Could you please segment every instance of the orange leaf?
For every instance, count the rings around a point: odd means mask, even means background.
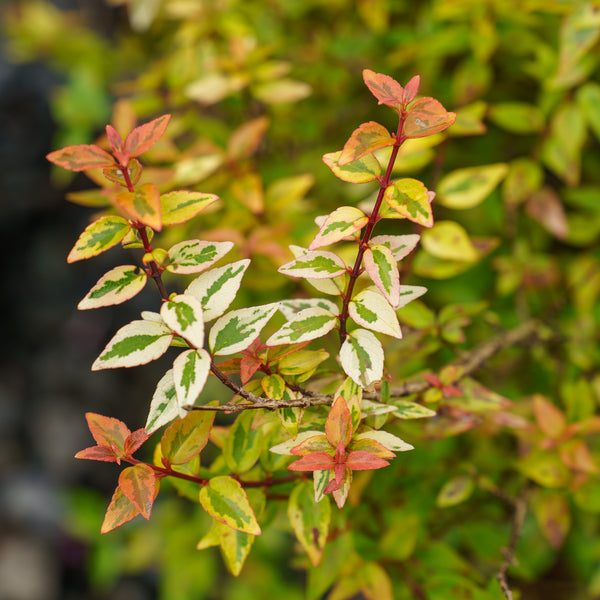
[[[88,412],[86,415],[88,426],[92,435],[99,446],[111,447],[115,446],[121,450],[125,448],[125,443],[131,432],[123,422],[111,417],[107,417],[97,414]]]
[[[328,470],[335,468],[335,462],[333,457],[329,454],[323,451],[319,451],[306,455],[288,466],[288,470],[305,471]]]
[[[340,395],[335,401],[330,411],[325,424],[325,433],[328,441],[333,447],[337,447],[341,441],[345,449],[352,439],[352,433],[351,414],[344,398]]]
[[[98,446],[90,447],[78,452],[75,456],[75,458],[101,461],[108,462],[120,462],[119,458],[113,449],[99,444]]]
[[[114,165],[116,160],[107,152],[99,147],[94,145],[77,145],[68,147],[49,153],[46,157],[49,161],[68,170],[76,172],[94,168],[106,168]]]
[[[149,519],[153,503],[158,493],[159,481],[154,470],[148,465],[140,463],[122,470],[119,479],[119,487],[144,518]]]
[[[555,439],[561,436],[566,426],[566,418],[563,412],[541,395],[535,395],[533,402],[533,409],[536,420],[543,433],[549,437]]]
[[[113,495],[110,503],[107,509],[101,528],[101,533],[105,534],[131,520],[140,513],[133,503],[132,503],[118,486]]]
[[[136,157],[145,152],[158,141],[158,140],[164,133],[171,116],[167,114],[162,116],[136,128],[130,133],[125,142],[125,153],[129,158]]]
[[[384,74],[374,72],[366,68],[363,72],[363,78],[367,86],[374,96],[378,99],[378,103],[387,105],[397,110],[402,109],[404,97],[404,91],[401,85],[391,77]]]
[[[409,138],[416,138],[429,136],[444,130],[453,124],[456,119],[456,114],[452,112],[447,112],[445,108],[436,100],[429,97],[425,97],[418,100],[413,104],[406,117],[403,128],[403,134]]]
[[[348,454],[345,463],[346,468],[353,470],[369,470],[382,468],[389,465],[389,462],[369,452],[363,451],[353,451]]]
[[[130,456],[141,447],[141,446],[150,436],[143,427],[131,433],[126,440],[124,448],[126,456]]]
[[[142,185],[133,192],[122,192],[115,198],[118,205],[128,216],[157,231],[162,229],[160,194],[156,186],[152,183],[148,183]]]
[[[420,83],[420,78],[417,74],[407,83],[404,89],[403,102],[404,100],[404,106],[408,106],[415,98],[417,94]]]
[[[124,142],[120,135],[115,128],[111,125],[107,125],[106,128],[107,137],[112,150],[116,157],[119,162],[122,162],[123,154],[123,148]]]
[[[372,152],[377,149],[393,145],[396,140],[389,133],[386,128],[374,121],[370,121],[362,124],[354,131],[346,143],[341,154],[338,159],[338,165],[343,166],[352,162]]]

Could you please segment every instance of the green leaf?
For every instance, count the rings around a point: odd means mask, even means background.
[[[289,499],[287,512],[291,525],[298,540],[305,550],[313,566],[317,566],[321,559],[327,540],[331,516],[331,508],[329,498],[325,497],[319,502],[315,502],[312,483],[305,481],[294,487]]]
[[[145,428],[148,433],[152,433],[161,427],[174,419],[179,415],[180,409],[177,397],[172,369],[169,369],[158,383],[152,399],[150,408],[146,423]]]
[[[341,166],[338,162],[341,155],[342,151],[328,153],[323,156],[323,160],[336,176],[343,181],[357,184],[361,183],[365,183],[377,180],[381,175],[381,166],[376,158],[373,154],[367,154],[361,158]]]
[[[453,221],[437,221],[430,230],[424,231],[421,238],[421,242],[424,249],[432,255],[442,259],[465,261],[476,261],[479,255],[465,229],[459,224]]]
[[[153,469],[147,464],[140,463],[125,469],[119,474],[119,487],[140,513],[145,519],[149,519],[153,503],[158,493],[159,481]]]
[[[353,162],[374,151],[380,148],[394,145],[396,139],[390,135],[386,128],[374,121],[361,124],[353,133],[344,146],[341,154],[338,158],[338,166],[343,166]]]
[[[157,231],[162,230],[161,208],[159,191],[155,184],[151,183],[147,183],[136,188],[134,192],[124,191],[117,195],[116,200],[117,205],[131,218]]]
[[[164,322],[172,331],[186,340],[195,348],[202,348],[204,343],[204,324],[201,303],[193,296],[185,294],[179,294],[164,302],[161,307],[160,314]]]
[[[136,517],[140,512],[127,496],[123,492],[119,486],[115,490],[110,503],[106,511],[104,519],[101,528],[101,534],[107,533],[113,530]]]
[[[337,317],[328,310],[318,307],[304,309],[295,315],[267,340],[266,345],[271,346],[304,342],[324,336],[337,325]]]
[[[110,154],[99,147],[94,145],[77,145],[67,147],[50,153],[46,156],[47,160],[65,169],[76,172],[91,169],[109,167],[115,165],[115,160]]]
[[[134,265],[126,265],[113,268],[98,280],[98,281],[78,304],[78,310],[85,310],[106,306],[119,304],[128,300],[133,297],[142,290],[147,281],[147,275]]]
[[[128,222],[124,218],[117,216],[101,217],[86,227],[71,250],[67,258],[68,263],[90,258],[99,254],[107,250],[120,242],[125,236],[131,228]]]
[[[508,165],[504,162],[490,165],[460,169],[455,170],[446,175],[440,180],[437,190],[437,200],[440,204],[449,208],[460,209],[467,209],[478,205],[488,197],[508,173]]]
[[[597,140],[600,140],[600,114],[597,109],[600,104],[600,84],[591,81],[586,83],[577,90],[576,101],[584,116],[586,121]]]
[[[394,182],[386,188],[384,196],[385,201],[389,207],[402,217],[426,227],[431,227],[433,224],[433,217],[431,207],[431,197],[423,183],[415,179],[408,178],[404,178]]]
[[[213,326],[209,335],[209,345],[213,354],[218,355],[234,354],[248,348],[260,333],[263,328],[277,310],[279,303],[271,303],[265,305],[230,311],[218,319]]]
[[[544,487],[551,488],[559,488],[568,485],[571,475],[569,470],[560,459],[556,453],[539,450],[532,452],[525,457],[520,459],[517,464],[517,468],[527,477]]]
[[[420,404],[406,400],[394,400],[393,404],[397,409],[394,413],[394,417],[401,419],[414,419],[427,418],[435,416],[436,412]]]
[[[367,248],[363,256],[363,263],[367,273],[375,285],[392,307],[397,308],[399,304],[400,296],[399,271],[395,260],[391,252],[387,246],[375,245]]]
[[[173,363],[173,375],[179,409],[179,415],[183,417],[188,413],[183,407],[194,405],[206,382],[210,369],[211,360],[209,354],[203,349],[194,350],[190,349],[181,353]]]
[[[210,411],[194,411],[187,414],[185,418],[177,420],[167,428],[161,439],[161,449],[163,457],[167,459],[170,464],[185,464],[200,454],[206,445],[211,431],[215,413]]]
[[[346,267],[341,258],[332,252],[322,251],[308,251],[294,260],[282,265],[278,270],[281,274],[299,278],[326,279],[336,277],[346,272]]]
[[[168,271],[180,274],[198,273],[207,269],[231,250],[234,244],[231,242],[214,242],[195,240],[188,240],[174,245],[169,249],[168,254],[170,264],[166,267]]]
[[[412,104],[405,119],[403,127],[403,135],[409,138],[418,138],[432,135],[448,128],[456,121],[456,114],[452,112],[448,112],[437,100],[429,97],[423,97]]]
[[[187,222],[218,200],[218,195],[189,191],[173,191],[160,195],[160,202],[163,226],[173,225]]]
[[[250,259],[244,259],[224,266],[212,269],[200,275],[190,283],[185,293],[193,296],[201,302],[204,322],[208,322],[222,315],[227,309],[236,296],[246,270],[250,263]]]
[[[370,241],[371,245],[381,245],[386,247],[391,251],[393,258],[396,262],[401,260],[409,254],[416,246],[420,238],[420,234],[407,234],[405,235],[381,235],[372,237]]]
[[[297,350],[279,360],[277,368],[278,372],[284,375],[298,375],[312,371],[320,364],[329,357],[329,353],[324,350]]]
[[[519,134],[529,134],[538,132],[542,130],[544,126],[544,116],[541,110],[537,106],[520,102],[504,102],[490,105],[488,109],[488,116],[495,124],[512,133]]]
[[[368,222],[368,217],[360,210],[354,207],[344,206],[337,209],[327,216],[321,226],[319,231],[309,246],[309,251],[330,245],[351,236],[362,229]]]
[[[92,370],[98,370],[110,368],[129,367],[145,364],[160,357],[168,349],[173,336],[172,332],[162,323],[144,320],[135,320],[119,329],[92,366]]]
[[[532,502],[534,515],[539,526],[544,536],[555,551],[562,546],[571,527],[571,512],[569,504],[564,494],[560,492],[541,490],[536,490]]]
[[[258,459],[262,450],[263,437],[261,433],[260,429],[252,429],[252,423],[254,416],[251,411],[245,411],[238,416],[235,422],[231,427],[227,436],[223,450],[223,456],[228,467],[231,471],[239,474],[249,471],[254,465]]]
[[[395,311],[384,297],[378,292],[371,289],[366,289],[359,293],[349,304],[349,315],[357,324],[370,330],[375,331],[401,339],[402,335],[397,317]]]
[[[436,499],[436,505],[441,508],[457,505],[467,500],[471,495],[475,488],[475,483],[472,477],[467,475],[460,475],[453,478],[446,482],[440,491]]]
[[[347,334],[339,354],[341,363],[345,373],[355,381],[361,387],[366,387],[373,382],[378,381],[382,378],[383,372],[384,353],[381,345],[378,339],[369,331],[362,329],[357,329]]]
[[[206,512],[219,521],[234,529],[254,535],[260,535],[261,531],[246,494],[240,483],[228,476],[218,476],[209,480],[208,484],[201,489],[199,495],[200,503]]]

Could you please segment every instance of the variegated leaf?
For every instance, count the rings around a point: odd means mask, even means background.
[[[375,236],[371,238],[370,243],[373,245],[379,245],[386,246],[390,250],[395,261],[398,262],[408,255],[416,246],[420,238],[419,234],[407,234],[405,235],[385,235]]]
[[[153,503],[157,495],[159,486],[159,482],[153,469],[147,464],[140,463],[133,466],[125,468],[119,475],[119,487],[140,513],[145,519],[149,519]]]
[[[268,449],[275,454],[293,456],[292,449],[311,437],[320,436],[324,436],[323,431],[311,430],[300,432],[295,438],[289,439]]]
[[[145,364],[161,356],[168,348],[174,335],[166,326],[158,322],[143,320],[135,320],[119,329],[92,366],[92,370],[100,370],[109,368],[130,367]]]
[[[343,181],[357,184],[361,183],[365,183],[377,180],[381,175],[381,167],[376,157],[372,154],[368,154],[357,160],[341,166],[337,163],[343,151],[337,152],[328,153],[323,156],[323,160],[336,176]]]
[[[223,457],[227,466],[232,472],[239,473],[243,473],[249,471],[255,464],[259,458],[263,447],[263,438],[260,429],[253,429],[252,425],[254,416],[250,411],[246,411],[239,415],[234,423],[229,430],[223,449]],[[259,386],[257,391],[261,391]],[[260,386],[259,382],[256,383]]]
[[[218,200],[218,195],[189,191],[173,191],[160,195],[160,203],[162,215],[162,222],[164,226],[172,225],[187,222]]]
[[[327,216],[319,231],[309,246],[309,251],[333,244],[361,230],[368,223],[368,217],[360,210],[354,207],[344,206],[335,210]]]
[[[398,267],[391,252],[387,246],[379,245],[374,245],[366,250],[363,257],[363,262],[367,273],[375,285],[382,293],[386,299],[394,308],[398,308],[400,287]]]
[[[384,199],[390,208],[403,217],[426,227],[432,227],[433,223],[433,216],[431,208],[431,199],[429,194],[423,183],[415,179],[404,178],[394,182],[385,189]]]
[[[279,374],[275,373],[273,374],[264,376],[261,380],[261,386],[267,398],[270,398],[278,400],[282,399],[286,388],[284,379]]]
[[[365,83],[371,92],[378,100],[378,104],[384,104],[398,110],[402,108],[405,95],[405,91],[399,83],[390,76],[367,69],[363,70],[363,78]]]
[[[238,481],[229,476],[218,476],[210,479],[207,485],[201,488],[199,496],[200,503],[206,512],[219,521],[234,529],[254,535],[261,535],[261,530],[249,502],[246,493]]]
[[[354,436],[353,441],[359,441],[365,439],[374,440],[393,452],[402,452],[414,449],[412,445],[404,441],[400,438],[386,431],[380,430],[373,430],[357,434]]]
[[[299,312],[308,308],[313,308],[320,307],[330,312],[335,315],[339,315],[339,310],[335,303],[326,299],[318,298],[298,298],[296,299],[284,300],[280,302],[279,310],[289,321],[296,316]]]
[[[413,300],[421,296],[427,292],[427,288],[422,286],[408,286],[401,285],[400,288],[399,301],[397,309],[401,308],[406,305]]]
[[[411,106],[404,122],[403,133],[407,138],[416,138],[429,136],[442,131],[451,126],[456,121],[456,114],[448,111],[442,106],[440,102],[430,97],[424,97],[419,99]]]
[[[340,360],[345,373],[363,388],[382,378],[383,373],[384,353],[381,344],[374,334],[367,330],[361,329],[357,329],[347,334],[346,338],[340,350]]]
[[[338,159],[338,165],[343,166],[359,159],[366,155],[371,153],[378,149],[392,145],[396,142],[395,138],[391,136],[385,127],[374,121],[370,121],[360,125],[351,135],[344,147],[341,154]]]
[[[329,311],[320,307],[306,308],[298,313],[267,340],[266,344],[271,346],[304,342],[324,336],[336,326],[337,322],[336,316]]]
[[[399,323],[395,311],[384,297],[377,291],[366,289],[359,293],[349,304],[349,315],[357,324],[368,329],[382,333],[401,339],[402,335]]]
[[[117,195],[116,200],[117,205],[131,218],[157,231],[162,229],[160,194],[155,184],[151,183],[146,183],[136,188],[134,192],[125,191]]]
[[[337,296],[341,295],[344,289],[345,285],[343,276],[332,279],[315,279],[307,278],[306,281],[316,289],[325,294]],[[294,245],[290,245],[289,247],[296,259],[308,253],[308,250],[299,246]]]
[[[117,244],[124,238],[131,228],[126,219],[118,216],[106,216],[96,220],[86,227],[71,250],[67,258],[67,262],[71,263],[76,261],[93,257],[107,250]]]
[[[222,315],[235,298],[246,270],[250,263],[250,259],[244,259],[221,267],[215,268],[203,273],[193,280],[184,293],[193,296],[199,300],[202,306],[204,322],[208,322]]]
[[[319,503],[325,498],[324,491],[330,479],[335,477],[334,471],[320,470],[322,471],[313,471],[313,488],[314,492],[315,502]]]
[[[281,266],[278,270],[281,274],[299,278],[327,279],[336,277],[346,272],[346,267],[341,258],[332,252],[322,251],[308,251],[294,260]]]
[[[272,303],[264,305],[231,311],[217,320],[210,331],[209,340],[209,345],[213,354],[218,355],[234,354],[248,348],[278,308],[278,303]]]
[[[401,419],[416,419],[432,417],[436,415],[435,411],[420,404],[406,400],[396,400],[393,405],[397,408],[394,412],[394,417]]]
[[[162,455],[169,463],[178,465],[187,463],[197,456],[204,448],[208,442],[214,419],[215,413],[207,411],[196,411],[188,413],[183,419],[178,419],[167,428],[160,441]]]
[[[300,407],[283,407],[278,409],[277,410],[277,414],[284,428],[290,436],[295,437],[298,435],[298,428],[304,412],[304,409]],[[287,387],[286,387],[283,394],[283,400],[290,400],[298,398],[300,394],[291,390]]]
[[[200,302],[193,296],[185,294],[180,294],[163,303],[161,307],[160,314],[165,324],[174,332],[188,341],[194,348],[202,348],[204,343],[204,325],[202,313],[202,308]]]
[[[180,354],[175,360],[173,364],[173,376],[179,410],[179,416],[183,417],[189,413],[182,407],[193,405],[204,387],[209,373],[211,360],[209,354],[203,349],[196,350],[190,349]]]
[[[157,142],[164,133],[168,124],[171,115],[166,114],[149,122],[135,128],[128,136],[125,142],[125,152],[131,157],[135,157],[145,152]]]
[[[140,512],[124,493],[118,485],[107,509],[101,528],[101,534],[107,533],[113,530],[136,517]]]
[[[126,265],[113,268],[98,280],[98,281],[78,304],[78,310],[84,310],[119,304],[132,298],[143,289],[147,281],[147,275],[137,267],[133,265]]]
[[[351,419],[353,430],[356,431],[360,424],[361,420],[361,411],[362,389],[359,385],[354,382],[351,378],[347,377],[337,388],[334,394],[334,399],[342,395],[351,414]]]
[[[204,271],[230,251],[234,244],[228,241],[224,242],[214,242],[195,240],[187,240],[174,245],[168,250],[168,256],[170,260],[170,264],[165,268],[172,272],[182,274],[198,273]]]
[[[158,383],[151,402],[150,408],[145,427],[145,429],[148,433],[152,433],[164,425],[176,418],[179,414],[179,408],[172,369],[169,369]]]
[[[61,167],[75,172],[89,169],[109,167],[115,164],[115,160],[109,153],[97,146],[93,145],[74,145],[49,153],[46,157],[49,161]]]

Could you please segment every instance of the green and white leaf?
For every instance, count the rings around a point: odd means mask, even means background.
[[[191,219],[215,202],[219,198],[214,194],[210,194],[191,191],[173,191],[160,195],[160,200],[163,226],[173,225],[183,223]]]
[[[393,257],[396,262],[401,260],[409,254],[416,246],[420,238],[419,234],[407,234],[405,235],[381,235],[371,238],[370,243],[373,245],[381,245],[387,247],[391,252]]]
[[[173,374],[173,369],[169,369],[158,383],[152,399],[149,412],[146,423],[145,428],[148,433],[152,433],[164,425],[170,422],[179,416],[179,407]]]
[[[183,417],[189,413],[182,407],[194,405],[206,382],[210,369],[211,360],[209,354],[203,349],[195,350],[191,349],[183,352],[176,358],[173,364],[173,375],[179,409],[179,416]]]
[[[335,327],[337,323],[337,319],[336,315],[325,309],[318,306],[313,308],[309,308],[302,310],[298,313],[267,340],[266,344],[270,346],[298,343],[312,340],[324,336]]]
[[[169,348],[173,335],[172,331],[163,324],[146,320],[135,320],[119,329],[92,366],[92,371],[110,368],[129,367],[145,364],[160,357]]]
[[[309,246],[309,252],[322,247],[330,245],[356,233],[362,229],[368,222],[368,218],[360,209],[349,206],[343,206],[335,210],[327,216],[321,226],[319,231]]]
[[[364,439],[373,440],[379,443],[389,450],[396,452],[402,452],[414,449],[414,446],[404,441],[400,438],[384,430],[373,430],[357,434],[353,437],[353,441],[358,441]]]
[[[282,274],[298,278],[327,279],[336,277],[345,273],[346,267],[341,258],[332,252],[324,251],[307,251],[305,254],[281,266],[278,270]]]
[[[250,263],[250,259],[245,259],[220,267],[215,268],[203,273],[193,280],[185,291],[185,293],[193,296],[199,300],[202,306],[204,322],[208,322],[222,315],[227,309],[236,296],[246,270]]]
[[[427,292],[427,288],[423,286],[407,286],[401,285],[400,287],[399,302],[396,308],[399,309],[403,307],[412,301],[421,296]]]
[[[190,344],[196,348],[202,348],[204,343],[204,324],[201,303],[193,296],[185,294],[179,294],[162,304],[160,312],[162,318],[164,322],[173,332],[187,340]]]
[[[363,262],[367,273],[375,285],[382,293],[386,299],[394,308],[398,308],[400,288],[398,267],[390,249],[386,246],[382,245],[373,245],[364,252]]]
[[[279,455],[285,455],[294,456],[291,451],[292,449],[311,437],[322,436],[324,432],[315,430],[310,430],[301,432],[294,438],[289,439],[274,446],[269,449],[272,452]]]
[[[337,163],[342,151],[337,152],[328,153],[323,156],[323,160],[336,176],[343,181],[357,184],[375,181],[381,174],[381,167],[378,161],[373,154],[368,154],[359,159],[341,166]]]
[[[220,546],[222,556],[229,571],[235,576],[239,575],[246,559],[249,554],[255,538],[255,536],[232,528],[219,521],[214,519],[210,530],[200,541],[197,546],[198,551],[204,549],[214,546]]]
[[[349,315],[357,324],[370,330],[375,331],[401,339],[402,335],[399,323],[395,311],[384,297],[377,291],[370,289],[366,289],[359,293],[349,304]]]
[[[106,306],[119,304],[130,299],[142,290],[148,280],[146,274],[137,267],[133,265],[126,265],[113,268],[99,279],[84,298],[78,303],[78,310],[86,310]]]
[[[350,377],[359,385],[364,388],[376,381],[381,380],[383,374],[384,354],[381,344],[374,334],[367,330],[361,329],[357,329],[347,334],[346,338],[340,350],[340,360],[345,373]]]
[[[335,477],[334,471],[321,470],[319,471],[313,471],[313,487],[315,502],[319,503],[325,498],[324,491],[330,479]]]
[[[394,413],[394,417],[401,419],[410,419],[429,418],[435,416],[436,412],[420,404],[406,400],[395,400],[394,405],[397,409]]]
[[[304,481],[295,486],[289,498],[288,509],[288,517],[298,540],[305,550],[313,566],[317,566],[320,562],[327,539],[331,517],[331,509],[329,497],[320,502],[315,502],[314,491],[309,481]]]
[[[205,270],[221,258],[233,248],[234,244],[228,241],[222,242],[215,242],[195,240],[187,240],[174,245],[168,250],[168,257],[171,263],[166,266],[168,271],[180,274],[184,274],[197,273]]]
[[[260,306],[247,308],[231,311],[220,317],[213,326],[209,335],[209,346],[213,354],[218,355],[234,354],[246,349],[254,341],[268,321],[278,309],[279,303],[275,302]]]
[[[158,312],[150,311],[143,311],[140,313],[143,320],[151,321],[160,323],[164,324],[164,322],[162,318]]]
[[[67,262],[71,263],[80,260],[86,259],[97,255],[107,250],[117,244],[124,238],[131,228],[127,220],[118,216],[106,216],[98,219],[86,227],[71,250],[67,258]]]
[[[339,310],[336,304],[330,300],[319,298],[300,298],[298,299],[294,299],[284,300],[280,302],[279,310],[288,320],[292,319],[301,311],[306,309],[319,307],[324,309],[335,315],[339,315]]]
[[[366,399],[361,399],[361,412],[363,417],[372,416],[382,415],[394,412],[398,410],[397,406],[380,402],[376,402]]]
[[[295,437],[298,435],[298,428],[304,412],[304,409],[300,407],[283,407],[276,410],[278,415],[278,416],[284,428],[290,436]],[[293,391],[286,387],[283,396],[283,400],[292,400],[301,397],[301,394]]]
[[[307,278],[306,281],[316,289],[325,294],[337,296],[341,295],[345,287],[345,276],[341,276],[333,279],[315,279]],[[306,254],[308,250],[299,246],[294,245],[290,245],[289,248],[296,258],[298,258]]]
[[[261,535],[261,530],[249,502],[246,493],[239,482],[228,476],[218,476],[209,480],[208,484],[200,489],[199,500],[205,511],[219,521],[232,528],[253,535]]]

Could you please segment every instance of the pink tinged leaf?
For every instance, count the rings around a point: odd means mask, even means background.
[[[303,457],[288,466],[288,470],[301,471],[312,471],[333,469],[335,466],[334,458],[326,452],[320,451],[318,452],[314,452]]]
[[[161,209],[160,194],[155,184],[151,183],[140,185],[134,192],[123,192],[118,195],[116,199],[116,203],[128,216],[157,231],[162,230]]]
[[[352,472],[350,469],[346,469],[342,483],[340,487],[332,492],[332,494],[337,506],[341,509],[344,505],[347,499],[349,491],[351,486],[352,480]]]
[[[325,432],[327,439],[332,446],[338,448],[340,443],[345,447],[349,444],[352,438],[352,434],[351,413],[343,397],[339,396],[335,401],[330,411],[325,424]]]
[[[348,469],[355,470],[369,470],[382,468],[388,466],[389,462],[369,452],[357,450],[357,451],[350,452],[346,458],[345,464]]]
[[[128,159],[116,153],[116,157],[120,162],[120,164],[105,168],[102,172],[105,178],[124,187],[129,187],[130,184],[134,185],[139,181],[143,169],[141,163],[136,159],[126,160]],[[125,178],[124,172],[127,171],[128,179]]]
[[[125,152],[130,157],[136,157],[145,152],[158,141],[158,140],[164,133],[170,119],[170,115],[166,114],[150,122],[136,128],[130,133],[125,142]]]
[[[115,449],[100,445],[98,446],[90,447],[78,452],[75,456],[75,458],[80,459],[94,460],[108,462],[119,462],[121,457],[116,454]]]
[[[316,452],[330,452],[332,448],[325,434],[318,434],[307,438],[290,450],[291,454],[299,456],[304,456]]]
[[[246,385],[251,378],[262,365],[263,364],[261,360],[252,356],[242,356],[240,363],[240,376],[242,385]]]
[[[77,145],[67,147],[50,153],[45,157],[52,163],[69,170],[77,172],[89,169],[109,167],[115,165],[115,160],[109,153],[97,146],[93,145]]]
[[[101,528],[101,533],[104,534],[120,526],[136,517],[140,512],[136,507],[123,492],[120,487],[117,487],[114,493],[105,515]]]
[[[460,397],[463,395],[460,389],[453,385],[446,385],[442,387],[442,392],[444,397],[448,398],[453,397]]]
[[[98,445],[103,446],[112,447],[116,446],[119,450],[124,450],[125,444],[127,439],[131,433],[129,429],[123,422],[117,419],[89,412],[85,415],[87,420],[89,429]]]
[[[106,125],[106,131],[107,135],[111,149],[115,155],[122,155],[123,149],[123,140],[120,135],[115,128],[111,125]],[[120,157],[116,156],[120,163],[121,162]]]
[[[367,86],[371,92],[378,100],[378,104],[384,104],[398,110],[402,108],[405,92],[400,84],[390,76],[365,69],[363,72],[363,78]]]
[[[559,240],[567,239],[569,226],[563,205],[557,193],[547,185],[541,189],[534,191],[528,199],[526,205],[527,214],[541,225],[550,233]]]
[[[339,477],[336,475],[332,478],[324,489],[322,494],[327,494],[338,491],[344,484],[345,480],[344,476],[346,471],[342,464],[342,471]]]
[[[399,271],[395,260],[391,252],[388,247],[384,246],[375,245],[365,251],[363,258],[365,269],[367,273],[375,285],[381,292],[392,307],[397,308],[400,301],[400,292]]]
[[[346,143],[338,160],[338,164],[340,167],[348,164],[380,148],[394,145],[396,139],[390,135],[386,128],[374,121],[370,121],[362,124],[354,131]]]
[[[137,451],[150,436],[150,434],[144,428],[140,428],[129,435],[125,442],[124,449],[126,456],[130,456]]]
[[[420,76],[416,75],[407,83],[405,87],[403,96],[404,106],[408,106],[415,98],[418,92],[419,87],[420,83]]]
[[[437,100],[429,97],[425,97],[418,100],[413,104],[406,117],[403,128],[403,135],[409,138],[426,137],[442,131],[451,126],[456,121],[456,114],[452,112],[448,112]]]
[[[533,409],[536,421],[539,427],[544,434],[549,437],[555,439],[559,438],[564,432],[567,425],[566,417],[562,411],[551,402],[537,393],[533,401]]]
[[[149,519],[153,503],[158,493],[158,485],[159,481],[154,470],[148,464],[139,463],[122,471],[119,477],[119,486],[123,492],[144,518]]]
[[[360,210],[354,207],[346,206],[337,209],[327,216],[315,238],[308,247],[309,251],[315,250],[322,247],[327,246],[351,236],[362,229],[368,222],[368,217]]]

